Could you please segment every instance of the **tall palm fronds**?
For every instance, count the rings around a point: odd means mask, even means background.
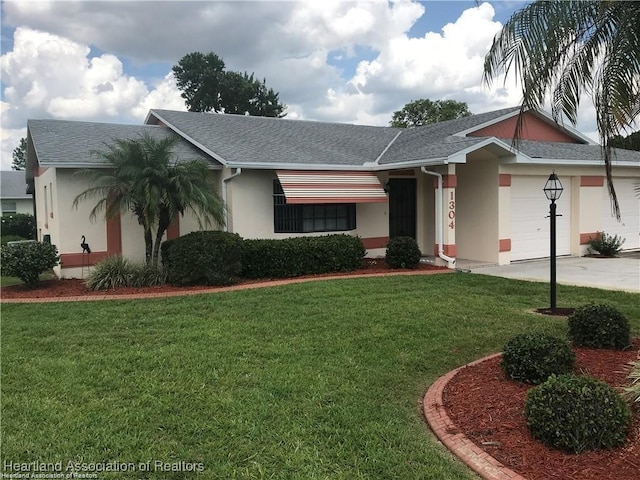
[[[107,144],[105,150],[93,152],[110,164],[107,170],[86,169],[79,172],[89,176],[91,186],[75,197],[73,204],[76,208],[80,202],[98,198],[98,202],[91,211],[89,219],[94,220],[104,210],[106,218],[112,218],[124,211],[131,211],[144,230],[145,256],[148,264],[158,264],[161,241],[171,222],[179,215],[183,215],[188,210],[192,211],[201,228],[213,223],[224,224],[224,204],[208,180],[208,164],[199,160],[177,163],[173,158],[173,149],[179,137],[164,137],[157,140],[146,133],[135,139],[118,139],[112,144]],[[154,242],[153,233],[156,227],[156,237]]]
[[[542,107],[549,92],[553,117],[559,121],[563,115],[575,126],[582,93],[591,93],[596,109],[596,121],[601,142],[608,187],[612,204],[612,211],[619,219],[620,213],[611,173],[613,154],[610,139],[631,127],[640,113],[640,2],[632,1],[556,0],[552,1],[538,0],[515,12],[495,38],[484,63],[484,79],[488,84],[501,73],[508,74],[512,69],[522,84],[523,98],[521,112]],[[521,119],[516,130],[516,137],[521,134]]]

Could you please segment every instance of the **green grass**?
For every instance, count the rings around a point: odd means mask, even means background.
[[[150,461],[151,472],[103,473],[98,478],[226,479],[230,478],[319,479],[466,479],[477,478],[435,441],[421,415],[421,399],[427,387],[439,376],[460,365],[499,350],[514,334],[536,330],[564,336],[566,321],[532,314],[526,310],[547,305],[547,285],[478,275],[452,274],[340,280],[168,299],[40,304],[7,304],[2,306],[2,426],[2,462],[68,462],[138,464]],[[595,300],[614,304],[630,319],[635,335],[640,333],[639,295],[559,285],[559,306],[575,306]],[[203,473],[154,471],[154,462],[202,462]]]

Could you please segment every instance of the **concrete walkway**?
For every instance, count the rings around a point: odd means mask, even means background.
[[[615,258],[573,257],[559,257],[556,262],[556,275],[558,284],[585,286],[606,289],[640,293],[640,255],[632,253]],[[472,265],[467,268],[474,273],[531,281],[550,282],[550,263],[549,259],[515,262],[509,265],[501,266]]]

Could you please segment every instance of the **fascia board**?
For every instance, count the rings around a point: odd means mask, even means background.
[[[147,118],[151,118],[149,116],[153,111],[153,116],[159,120],[165,125],[172,130],[177,134],[190,143],[206,153],[212,157],[223,165],[229,167],[230,165],[228,161],[218,154],[210,150],[200,143],[163,118],[163,117],[156,112],[152,110],[147,116]]]
[[[453,136],[466,137],[468,134],[500,122],[504,120],[508,119],[519,114],[520,113],[519,109],[514,111],[506,114],[488,121],[484,122],[481,124],[469,128],[453,134]]]
[[[525,155],[520,155],[513,159],[504,163],[534,164],[572,166],[604,166],[604,162],[600,160],[563,159],[553,159],[537,157],[529,157]],[[640,168],[640,165],[636,162],[612,160],[612,166],[629,167],[633,167]]]
[[[226,165],[229,168],[236,168],[260,170],[310,170],[308,171],[321,170],[348,171],[372,171],[371,164],[353,165],[314,164],[279,163],[242,162],[233,162]]]

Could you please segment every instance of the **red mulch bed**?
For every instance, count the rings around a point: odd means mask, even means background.
[[[28,289],[23,285],[19,285],[3,287],[0,294],[3,299],[36,298],[53,298],[100,295],[155,294],[170,292],[201,290],[210,287],[198,286],[178,287],[169,285],[135,288],[126,287],[109,290],[92,291],[87,288],[83,280],[77,279],[59,279],[40,281],[36,289]],[[380,274],[397,272],[426,271],[447,271],[447,267],[439,267],[422,262],[415,270],[391,269],[383,259],[365,259],[361,268],[351,272],[344,272],[296,277],[290,280],[340,276],[356,276],[366,274]],[[233,286],[270,282],[268,280],[243,280]]]
[[[446,386],[443,395],[443,402],[449,417],[458,428],[454,433],[462,432],[481,448],[504,465],[530,480],[605,480],[637,480],[640,476],[640,410],[635,410],[633,423],[627,444],[621,448],[588,452],[577,455],[565,454],[547,447],[530,436],[526,424],[523,409],[526,392],[531,386],[507,380],[500,367],[501,358],[497,357],[463,369]],[[598,378],[616,387],[627,384],[628,362],[639,359],[640,339],[635,339],[630,350],[620,351],[576,348],[576,373],[585,373]]]

